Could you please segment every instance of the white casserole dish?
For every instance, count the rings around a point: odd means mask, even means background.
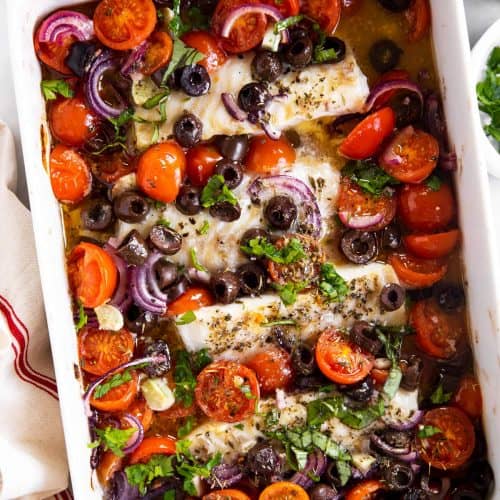
[[[472,80],[468,72],[470,66],[469,47],[463,3],[458,0],[431,0],[433,11],[433,32],[436,60],[442,88],[450,138],[459,158],[459,168],[456,178],[463,243],[464,267],[470,317],[470,328],[478,373],[483,391],[485,426],[489,447],[489,457],[497,479],[494,498],[500,498],[500,437],[498,433],[500,422],[500,392],[497,387],[500,376],[500,336],[499,293],[495,258],[498,254],[494,246],[492,215],[488,212],[489,206],[486,166],[480,150],[480,126]],[[54,9],[81,3],[77,0],[10,0],[7,4],[11,54],[24,157],[45,303],[57,380],[71,476],[75,498],[89,500],[101,498],[101,491],[92,487],[88,445],[89,439],[87,422],[83,409],[78,372],[77,348],[64,261],[64,239],[59,207],[52,193],[42,159],[47,156],[48,141],[45,120],[45,106],[39,88],[41,73],[33,48],[32,39],[34,28],[38,21]]]

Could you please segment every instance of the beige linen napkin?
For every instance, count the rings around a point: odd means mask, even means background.
[[[68,483],[68,471],[55,382],[53,378],[52,362],[46,325],[30,215],[14,194],[16,182],[16,165],[13,138],[6,125],[0,121],[0,500],[21,498],[27,500],[44,499],[64,490]],[[60,499],[71,497],[67,491],[55,496]]]

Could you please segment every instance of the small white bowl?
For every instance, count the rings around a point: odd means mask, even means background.
[[[494,47],[500,45],[500,19],[498,19],[480,38],[472,50],[472,73],[475,84],[484,80],[485,70],[489,56]],[[489,173],[495,177],[500,178],[500,155],[494,145],[493,139],[490,140],[482,129],[481,134],[483,147]],[[489,118],[487,114],[480,112],[481,118],[481,122],[484,124],[488,122]]]

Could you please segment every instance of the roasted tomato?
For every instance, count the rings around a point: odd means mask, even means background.
[[[108,412],[119,412],[127,410],[136,397],[139,389],[138,377],[135,371],[131,371],[131,380],[109,390],[106,394],[99,398],[95,397],[95,392],[90,401],[91,406],[101,411]]]
[[[285,481],[281,481],[270,485],[263,490],[259,497],[259,500],[309,500],[309,496],[305,490],[300,486],[294,483]]]
[[[194,186],[200,187],[205,186],[209,179],[214,174],[216,165],[223,157],[214,146],[203,144],[196,145],[188,151],[186,156],[187,166],[187,177]]]
[[[151,75],[160,68],[167,65],[171,58],[173,49],[173,43],[171,38],[166,32],[160,31],[155,31],[148,40],[148,44],[142,65],[141,71],[146,75]]]
[[[250,497],[241,491],[233,489],[226,489],[214,491],[208,494],[203,496],[203,500],[250,500]]]
[[[279,170],[294,163],[296,156],[295,151],[288,141],[284,138],[276,140],[271,139],[264,135],[253,137],[250,143],[249,149],[244,162],[246,168],[252,172],[262,174],[268,174],[279,173]]]
[[[189,311],[193,311],[207,306],[213,305],[215,301],[211,292],[204,288],[198,287],[192,287],[183,294],[168,305],[168,315],[178,315],[183,314]]]
[[[256,374],[260,387],[262,393],[271,393],[278,389],[283,389],[289,385],[293,377],[293,373],[291,361],[291,355],[283,349],[278,347],[269,347],[253,356],[246,364],[249,368],[253,369]]]
[[[452,403],[464,411],[470,417],[474,419],[481,417],[482,413],[482,397],[480,385],[476,378],[472,375],[465,375],[461,380],[457,389],[452,399]]]
[[[384,485],[382,481],[376,480],[364,480],[348,491],[346,495],[346,500],[369,500],[376,497],[377,492],[380,493],[380,491],[384,489]]]
[[[172,455],[176,453],[176,439],[169,437],[164,437],[155,436],[151,437],[146,437],[132,454],[130,458],[130,463],[133,464],[148,461],[152,455],[161,454]]]
[[[422,288],[429,287],[441,280],[446,274],[448,266],[446,262],[441,259],[422,259],[408,254],[400,253],[391,255],[388,260],[393,267],[400,280],[407,286],[411,288]]]
[[[320,0],[301,0],[301,12],[309,16],[318,22],[322,30],[329,34],[334,32],[340,20],[342,8],[341,0],[331,0],[327,2]]]
[[[218,40],[213,35],[206,31],[191,31],[182,36],[182,39],[186,45],[194,48],[206,56],[205,58],[198,63],[204,66],[210,74],[212,73],[226,62],[226,55],[220,46]]]
[[[447,232],[432,234],[416,234],[403,237],[403,242],[407,250],[414,255],[421,258],[434,259],[445,257],[451,253],[457,245],[460,235],[460,231],[456,229]]]

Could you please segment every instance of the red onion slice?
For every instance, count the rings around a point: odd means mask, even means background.
[[[128,309],[132,302],[132,298],[128,291],[128,270],[126,262],[120,256],[116,254],[115,248],[107,242],[104,246],[104,249],[112,258],[118,270],[118,284],[112,297],[110,303],[119,309],[122,314]]]
[[[142,424],[138,418],[128,413],[124,414],[122,418],[129,424],[131,428],[135,428],[136,432],[132,435],[126,445],[123,449],[123,452],[127,454],[132,453],[140,445],[144,438],[144,428]]]
[[[264,131],[269,138],[273,140],[278,140],[281,136],[282,131],[273,125],[268,121],[261,121],[261,126]]]
[[[167,305],[166,300],[162,300],[155,296],[149,291],[147,283],[147,274],[145,266],[141,266],[132,269],[130,279],[130,288],[132,297],[137,306],[145,310],[155,314],[165,314]]]
[[[144,41],[132,50],[129,55],[125,62],[120,71],[122,75],[128,76],[138,65],[144,57],[147,49],[148,43]]]
[[[415,132],[413,126],[409,125],[397,133],[387,145],[380,156],[379,161],[381,168],[386,167],[390,169],[400,166],[406,159],[400,156],[397,152],[401,149],[398,144],[406,142]]]
[[[372,433],[370,437],[370,442],[379,450],[391,456],[396,457],[401,456],[408,455],[411,451],[409,446],[398,448],[392,446],[385,442],[381,437],[374,433]]]
[[[422,107],[423,107],[424,101],[423,94],[418,86],[409,80],[390,80],[379,83],[372,88],[365,103],[365,111],[370,111],[374,106],[378,98],[388,92],[400,90],[407,90],[415,93],[419,99]]]
[[[147,259],[143,265],[146,275],[146,280],[147,286],[153,296],[159,300],[166,303],[168,299],[168,295],[161,291],[156,278],[155,273],[154,267],[156,263],[164,257],[164,255],[157,251],[150,253]]]
[[[338,214],[339,218],[343,224],[347,227],[360,230],[369,228],[376,225],[380,223],[384,217],[384,214],[380,212],[373,215],[354,216],[348,211],[339,211]]]
[[[221,93],[221,99],[226,110],[232,118],[238,121],[245,121],[247,118],[247,114],[239,107],[233,94],[229,93]]]
[[[387,425],[391,428],[398,431],[404,431],[409,430],[415,427],[421,420],[423,416],[423,411],[419,410],[415,410],[410,417],[406,420],[395,420],[387,421]]]
[[[60,10],[49,16],[42,22],[38,31],[38,41],[44,43],[56,43],[61,45],[64,38],[70,35],[74,36],[77,40],[82,41],[91,39],[94,35],[93,21],[85,15],[76,11],[66,10]]]

